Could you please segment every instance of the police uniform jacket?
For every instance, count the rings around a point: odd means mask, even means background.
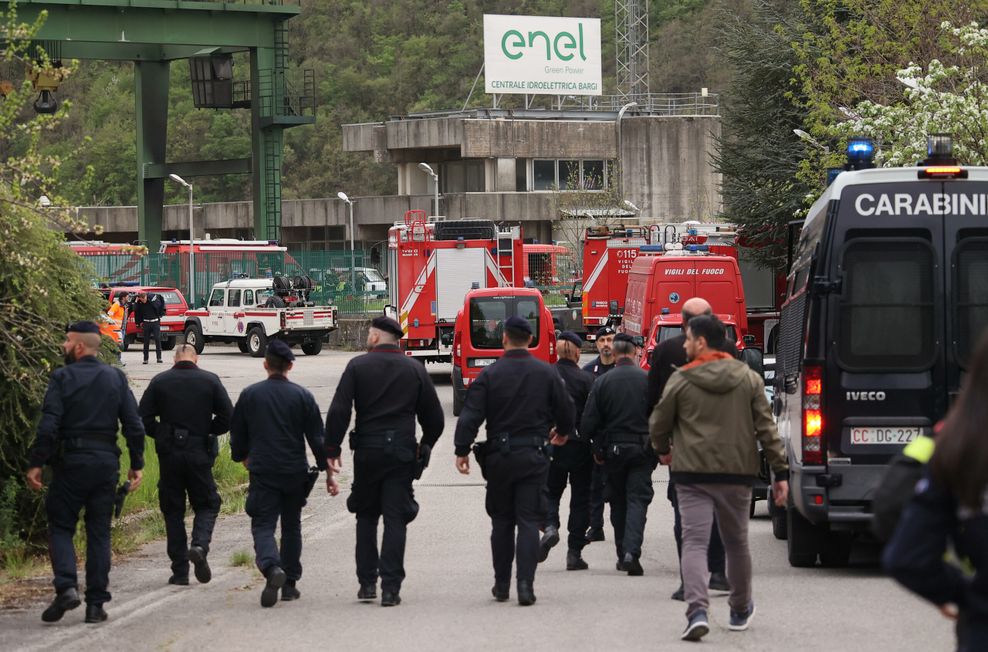
[[[163,300],[159,295],[153,294],[149,294],[146,302],[135,300],[129,309],[135,316],[135,322],[139,325],[148,320],[160,320],[164,313],[164,307]]]
[[[595,381],[587,401],[581,421],[581,435],[591,441],[595,448],[618,443],[644,443],[648,437],[648,414],[645,402],[648,375],[630,359],[620,359],[613,370]]]
[[[139,414],[143,420],[145,429],[153,437],[157,423],[156,418],[163,424],[168,424],[176,428],[189,430],[190,435],[204,437],[210,434],[220,435],[228,431],[233,407],[227,392],[216,374],[199,368],[196,364],[188,361],[180,361],[171,369],[159,374],[152,379],[141,399],[139,406]]]
[[[564,382],[567,390],[574,404],[575,410],[575,423],[580,424],[585,405],[594,381],[593,375],[579,367],[576,363],[570,360],[560,359],[555,366],[557,372]],[[576,443],[572,441],[568,443]]]
[[[892,538],[884,550],[883,559],[884,569],[905,586],[936,605],[956,604],[960,611],[962,624],[966,621],[980,628],[988,627],[988,490],[978,510],[962,507],[948,489],[928,477],[918,484],[912,501],[907,507]],[[948,545],[952,547],[962,564],[945,560]]]
[[[30,452],[29,467],[39,467],[52,462],[59,441],[78,440],[85,446],[94,436],[111,441],[114,450],[119,422],[122,426],[130,456],[130,468],[136,470],[144,469],[144,428],[138,415],[136,401],[123,372],[101,362],[95,356],[86,356],[53,372],[45,397],[35,442]]]
[[[550,430],[554,425],[560,435],[571,435],[574,430],[575,407],[560,376],[552,366],[535,358],[526,349],[512,349],[505,352],[502,358],[484,369],[468,390],[455,433],[455,454],[461,457],[467,455],[482,423],[486,420],[488,441],[504,433],[511,437],[548,438]]]
[[[397,443],[404,443],[413,448],[415,444],[415,421],[417,416],[423,432],[421,443],[432,448],[444,429],[445,419],[440,402],[433,384],[422,364],[404,356],[397,345],[385,344],[350,360],[343,373],[327,415],[326,424],[326,442],[329,456],[334,458],[340,456],[342,443],[351,418],[351,408],[356,407],[355,431],[351,435],[351,446],[360,448],[362,436],[365,440],[391,433]]]
[[[592,374],[594,378],[596,378],[612,370],[615,365],[614,363],[608,364],[603,364],[599,355],[598,355],[596,359],[584,366],[583,370]]]
[[[305,443],[309,445],[319,469],[325,469],[327,456],[325,448],[323,422],[314,397],[308,390],[290,381],[285,376],[274,374],[264,381],[252,385],[243,390],[234,408],[230,431],[231,456],[234,461],[242,461],[249,458],[250,473],[269,474],[304,473],[309,467],[305,451]]]

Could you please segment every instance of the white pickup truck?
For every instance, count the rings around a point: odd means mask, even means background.
[[[308,303],[308,287],[295,288],[285,280],[277,279],[279,290],[275,291],[276,279],[236,279],[215,284],[212,289],[206,307],[185,312],[185,342],[191,344],[200,354],[208,342],[236,343],[242,352],[249,353],[254,357],[263,357],[271,337],[281,339],[290,345],[299,344],[306,355],[316,355],[320,352],[326,335],[337,328],[337,310],[335,306],[314,306]],[[270,298],[278,293],[288,307],[266,307]]]

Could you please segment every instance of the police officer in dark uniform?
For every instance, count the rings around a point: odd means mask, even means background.
[[[589,442],[578,436],[574,436],[562,447],[553,447],[547,485],[549,504],[545,531],[540,544],[540,561],[545,561],[551,548],[558,543],[560,522],[559,505],[568,481],[571,490],[568,526],[568,550],[566,560],[566,570],[583,570],[589,568],[582,557],[582,549],[587,545],[586,532],[589,526],[590,490],[593,462]],[[592,375],[578,366],[582,341],[577,334],[565,330],[557,338],[559,359],[555,367],[557,372],[564,381],[568,392],[575,405],[576,423],[580,421],[585,404],[594,380]]]
[[[621,333],[614,337],[613,348],[616,360],[614,370],[595,381],[583,413],[580,430],[582,436],[590,439],[597,462],[605,466],[607,475],[605,494],[610,504],[611,523],[614,527],[618,569],[634,576],[643,575],[643,569],[639,562],[648,507],[654,495],[650,477],[658,462],[650,446],[646,402],[647,374],[636,365],[637,348],[631,336]]]
[[[251,473],[245,510],[250,516],[256,563],[266,580],[260,599],[262,607],[272,607],[277,603],[279,588],[282,600],[289,601],[301,597],[296,585],[302,574],[301,511],[311,487],[305,448],[307,442],[320,471],[328,469],[322,418],[314,397],[308,390],[288,380],[287,375],[295,358],[286,342],[275,339],[267,347],[264,363],[268,378],[243,390],[234,408],[231,426],[231,456],[234,461],[242,461]],[[327,491],[332,495],[338,494],[338,484],[330,468],[327,477]],[[280,517],[281,524],[281,547],[276,546],[275,531]]]
[[[350,435],[350,446],[354,451],[354,483],[346,506],[356,517],[356,563],[360,600],[374,600],[379,574],[382,582],[381,606],[395,606],[401,602],[399,592],[405,575],[403,563],[407,526],[419,513],[411,485],[419,467],[427,464],[431,450],[443,431],[445,419],[437,393],[423,365],[405,356],[397,346],[403,330],[395,320],[382,316],[374,319],[367,335],[368,353],[352,359],[344,370],[328,413],[326,424],[328,455],[337,460],[341,455],[341,445],[350,421],[352,406],[356,409],[355,429]],[[384,530],[380,554],[377,543],[378,522],[383,515]],[[422,442],[416,444],[415,427],[416,415],[423,430]]]
[[[605,541],[604,527],[604,489],[606,478],[606,469],[600,465],[593,465],[592,470],[589,527],[586,534],[587,542]],[[596,336],[596,347],[598,351],[597,358],[583,367],[584,371],[590,372],[595,379],[612,370],[616,364],[611,349],[616,331],[613,327],[608,325],[598,329]]]
[[[132,307],[137,325],[142,328],[143,346],[143,364],[148,364],[149,347],[152,337],[155,343],[155,350],[157,363],[162,363],[161,335],[160,324],[161,318],[165,313],[164,299],[159,295],[142,290],[138,294],[137,300]]]
[[[468,390],[455,432],[456,466],[461,474],[470,474],[468,455],[482,423],[487,422],[487,440],[476,448],[478,463],[487,482],[486,509],[492,520],[491,542],[495,581],[492,593],[497,601],[508,601],[513,560],[517,557],[517,594],[519,604],[525,606],[535,603],[534,579],[539,553],[539,529],[546,517],[544,490],[549,464],[545,449],[547,438],[555,445],[563,446],[574,429],[574,406],[561,378],[551,366],[532,357],[528,350],[532,337],[532,328],[527,320],[514,316],[505,319],[502,345],[505,351],[501,359],[484,369]]]
[[[130,457],[129,488],[132,492],[140,485],[144,463],[144,430],[137,413],[137,405],[123,372],[97,360],[101,337],[97,323],[85,321],[69,325],[63,347],[66,366],[53,372],[45,397],[35,442],[31,450],[27,480],[30,489],[42,490],[42,467],[47,464],[53,467],[54,479],[46,499],[46,508],[49,524],[49,551],[54,575],[55,599],[42,615],[43,622],[54,622],[61,619],[65,612],[81,605],[77,589],[76,557],[73,541],[80,512],[84,507],[87,545],[86,564],[86,623],[99,623],[108,617],[102,605],[112,599],[108,589],[108,576],[111,564],[110,530],[119,473],[118,423],[122,426]]]
[[[146,431],[154,438],[160,466],[159,503],[165,521],[168,555],[171,561],[172,573],[169,584],[189,585],[189,561],[194,565],[196,579],[202,584],[211,580],[211,570],[206,559],[221,501],[211,470],[218,453],[218,436],[228,431],[233,407],[227,392],[217,375],[199,368],[197,352],[191,345],[181,344],[176,347],[174,367],[153,378],[141,399],[139,409]],[[195,514],[192,530],[191,547],[187,546],[185,523],[186,494]]]
[[[691,318],[695,316],[712,314],[712,307],[705,299],[694,297],[684,302],[681,311],[683,333],[659,343],[653,350],[648,375],[647,408],[650,415],[661,397],[667,382],[674,372],[688,362],[684,344],[686,339],[685,330]],[[708,548],[708,569],[710,573],[709,588],[716,591],[730,591],[730,585],[726,576],[726,554],[715,519]],[[682,526],[675,484],[670,478],[667,488],[667,498],[674,509],[674,536],[677,546],[677,554],[681,559],[682,551]],[[672,600],[685,601],[683,581],[671,596]],[[737,351],[735,344],[732,342],[727,345],[735,356]]]

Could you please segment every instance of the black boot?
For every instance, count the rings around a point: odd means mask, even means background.
[[[190,584],[188,575],[183,575],[173,574],[168,580],[168,584],[173,585],[182,586],[186,586]]]
[[[543,536],[541,538],[539,546],[539,556],[538,561],[540,563],[546,560],[551,549],[559,543],[560,538],[558,530],[555,526],[550,525],[545,528]]]
[[[528,606],[533,605],[536,601],[536,597],[534,593],[533,582],[520,580],[517,583],[517,597],[519,605],[524,606]]]
[[[201,546],[192,546],[189,550],[188,556],[190,561],[194,566],[194,573],[198,582],[203,583],[208,583],[211,579],[211,570],[206,558],[206,552]]]
[[[509,600],[510,582],[499,582],[497,580],[492,588],[492,594],[495,600],[499,602],[504,602]]]
[[[76,588],[68,588],[58,593],[52,603],[45,610],[42,615],[42,620],[49,623],[59,621],[63,616],[66,611],[74,609],[80,606],[81,602]]]
[[[723,572],[713,572],[710,576],[708,587],[711,590],[721,592],[731,592],[731,586]]]
[[[295,581],[288,580],[282,588],[281,591],[281,601],[293,601],[300,598],[300,592],[296,587]]]
[[[385,607],[396,606],[402,602],[398,590],[387,590],[382,587],[381,607]]]
[[[106,621],[108,617],[108,615],[101,605],[97,604],[88,604],[87,606],[85,620],[86,623],[100,623]]]
[[[606,537],[603,528],[591,527],[586,531],[585,537],[588,542],[596,542],[605,541]]]
[[[266,583],[261,595],[260,602],[262,607],[272,607],[277,603],[278,599],[279,590],[284,586],[287,579],[283,570],[277,566],[271,566],[265,573],[266,579]]]
[[[358,600],[363,601],[370,601],[375,600],[377,596],[376,591],[376,584],[367,583],[369,584],[362,584],[358,592]]]
[[[566,564],[566,571],[583,570],[588,569],[588,565],[583,559],[579,550],[570,549],[567,553]]]
[[[642,576],[644,572],[637,556],[635,556],[630,553],[626,553],[623,560],[623,564],[629,576]]]

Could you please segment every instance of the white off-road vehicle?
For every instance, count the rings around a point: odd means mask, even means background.
[[[281,339],[290,345],[298,344],[306,355],[317,355],[321,350],[326,336],[337,327],[337,310],[335,306],[315,306],[307,299],[313,283],[305,276],[290,280],[282,277],[253,279],[236,279],[215,284],[212,289],[206,307],[185,312],[185,340],[200,354],[208,342],[236,343],[242,352],[258,357],[264,356],[269,341],[273,338]]]

